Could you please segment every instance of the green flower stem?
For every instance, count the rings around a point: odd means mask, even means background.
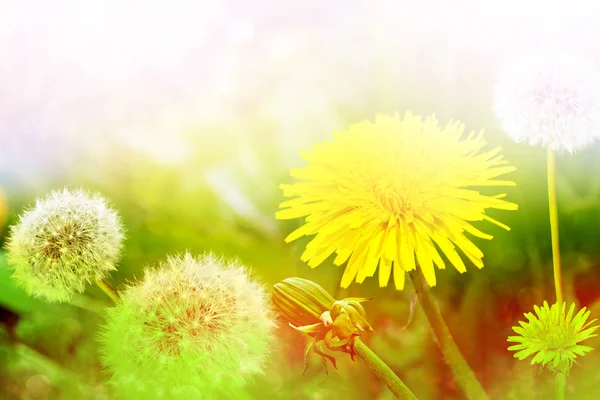
[[[103,280],[99,280],[95,282],[97,283],[97,284],[108,297],[110,297],[117,305],[120,301],[120,297],[116,291],[109,285]]]
[[[566,375],[563,373],[556,373],[555,378],[556,400],[564,400],[565,398],[566,384]]]
[[[426,316],[437,340],[447,363],[451,369],[458,383],[463,390],[467,398],[471,400],[482,400],[489,399],[485,391],[461,353],[450,332],[448,327],[443,318],[435,301],[426,288],[427,286],[421,272],[417,267],[417,271],[412,271],[409,275],[418,294],[420,305]]]
[[[556,157],[554,151],[548,148],[547,159],[548,198],[549,200],[549,210],[551,233],[552,246],[553,264],[556,299],[557,302],[562,302],[563,298],[562,277],[560,255],[559,242],[558,213],[556,189]]]
[[[418,400],[410,390],[390,368],[371,350],[357,337],[354,344],[354,349],[356,353],[365,363],[369,368],[390,390],[398,399],[409,399]]]

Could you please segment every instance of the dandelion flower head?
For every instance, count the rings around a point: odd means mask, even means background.
[[[392,275],[397,289],[404,289],[405,272],[420,268],[430,286],[436,285],[434,265],[443,269],[445,265],[438,248],[458,271],[464,272],[466,268],[457,248],[478,268],[483,268],[482,253],[465,233],[487,239],[493,238],[473,226],[472,222],[486,220],[508,228],[485,213],[488,208],[515,210],[518,206],[502,199],[505,195],[486,196],[474,188],[488,186],[514,186],[513,181],[494,179],[514,170],[500,153],[501,149],[482,150],[486,145],[482,132],[465,134],[465,125],[457,120],[440,126],[434,115],[424,118],[407,112],[405,117],[378,115],[375,122],[365,121],[351,126],[348,130],[334,133],[334,140],[315,146],[314,151],[302,154],[308,165],[291,171],[291,175],[303,182],[281,185],[284,196],[293,198],[282,203],[276,215],[278,219],[304,218],[305,223],[286,238],[287,243],[306,235],[314,235],[301,258],[314,268],[335,253],[334,265],[347,264],[341,282],[341,287],[347,287],[354,280],[359,283],[374,275],[379,265],[379,285],[386,286]]]
[[[106,278],[111,271],[116,269],[116,265],[120,257],[124,235],[122,225],[116,212],[109,207],[105,199],[97,195],[92,195],[82,189],[72,190],[63,189],[54,191],[46,197],[37,201],[34,207],[23,214],[17,224],[12,227],[7,245],[7,261],[12,268],[14,280],[31,295],[44,298],[53,302],[69,301],[75,293],[83,292],[87,284]]]
[[[103,363],[112,376],[112,384],[118,392],[124,390],[131,398],[146,398],[157,391],[164,391],[165,398],[177,398],[176,393],[184,387],[195,388],[205,396],[217,392],[222,393],[240,388],[254,375],[261,372],[265,362],[269,357],[275,318],[262,285],[253,280],[244,267],[232,261],[226,261],[209,254],[197,257],[188,254],[169,257],[156,268],[147,270],[144,278],[121,293],[122,302],[107,311],[107,319],[100,339]]]
[[[494,87],[494,109],[503,129],[512,140],[535,146],[547,147],[556,151],[564,150],[572,153],[589,145],[600,135],[600,70],[589,61],[571,54],[554,52],[537,54],[523,57],[515,60],[506,67]]]
[[[519,336],[509,336],[508,342],[518,343],[509,347],[509,351],[517,351],[515,358],[522,360],[534,354],[531,364],[539,364],[548,368],[554,372],[568,373],[578,355],[582,356],[593,349],[588,346],[578,344],[589,338],[596,336],[595,332],[600,326],[591,326],[597,319],[586,322],[590,314],[585,307],[574,316],[575,305],[571,304],[570,309],[566,312],[566,303],[562,302],[550,306],[545,301],[542,307],[534,306],[535,313],[525,313],[528,322],[519,321],[520,326],[513,327],[513,331]]]

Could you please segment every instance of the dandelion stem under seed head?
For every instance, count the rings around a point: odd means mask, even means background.
[[[108,284],[103,280],[97,280],[96,283],[103,292],[115,303],[119,303],[120,299],[120,297],[118,293]]]
[[[557,201],[556,178],[556,157],[555,153],[552,149],[548,149],[547,154],[547,174],[548,186],[549,212],[551,233],[552,253],[554,278],[556,297],[557,302],[563,302],[563,290],[559,238],[558,211]]]

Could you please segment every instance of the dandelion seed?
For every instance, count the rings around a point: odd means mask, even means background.
[[[478,268],[483,268],[483,254],[464,233],[489,240],[493,237],[475,228],[470,222],[486,220],[507,229],[509,228],[485,214],[488,208],[515,210],[518,206],[502,199],[505,195],[488,196],[480,193],[474,187],[491,186],[514,186],[514,182],[494,179],[516,169],[504,161],[499,148],[482,151],[486,143],[481,132],[464,135],[465,125],[456,120],[441,127],[434,116],[422,118],[408,112],[404,117],[379,115],[374,123],[366,121],[351,126],[348,130],[334,133],[334,141],[315,146],[314,152],[302,154],[309,166],[291,171],[292,176],[305,182],[281,185],[284,196],[294,198],[282,203],[276,215],[278,219],[304,218],[305,224],[286,238],[287,243],[306,235],[316,235],[307,246],[301,258],[314,268],[335,253],[334,265],[347,264],[341,283],[341,287],[348,287],[353,280],[359,283],[374,275],[379,266],[379,286],[386,286],[393,273],[396,289],[403,290],[406,272],[420,267],[430,287],[436,284],[434,265],[443,269],[445,265],[438,248],[459,272],[465,272],[466,268],[457,248]]]
[[[127,398],[147,398],[157,388],[162,388],[171,396],[182,386],[195,387],[208,397],[215,393],[232,395],[233,391],[245,385],[255,373],[260,373],[269,355],[275,319],[263,287],[251,279],[246,269],[234,262],[227,262],[209,254],[198,257],[186,254],[168,258],[155,269],[148,270],[143,280],[122,292],[120,303],[107,311],[107,320],[100,339],[103,363],[112,375],[111,382],[118,392],[127,393]],[[253,368],[240,368],[248,358],[253,360]],[[135,374],[136,384],[130,386],[125,379]],[[143,382],[148,390],[141,391],[136,389],[137,382]],[[221,374],[225,383],[217,384],[213,378]]]
[[[49,196],[37,201],[36,205],[21,216],[19,222],[11,228],[7,249],[7,261],[12,268],[15,281],[31,295],[41,297],[53,302],[62,302],[69,301],[75,293],[83,292],[87,284],[105,279],[111,271],[115,269],[120,256],[124,236],[121,222],[116,212],[109,208],[105,199],[99,196],[90,194],[82,190],[65,190],[53,191]]]
[[[535,313],[525,313],[528,322],[519,322],[520,326],[511,328],[519,336],[510,336],[507,342],[519,343],[509,347],[508,350],[518,352],[513,356],[521,360],[534,355],[530,364],[538,364],[549,369],[553,372],[568,374],[578,355],[582,356],[593,349],[588,346],[581,345],[578,343],[598,335],[594,333],[600,326],[591,326],[597,319],[586,322],[590,313],[585,307],[574,316],[575,305],[572,303],[567,313],[565,302],[553,304],[550,308],[546,301],[542,307],[534,306]]]
[[[572,153],[589,145],[600,135],[600,70],[590,62],[570,54],[548,53],[524,57],[516,60],[506,67],[499,80],[494,87],[494,109],[503,129],[513,141],[526,143],[532,146],[542,146],[556,151],[565,150]]]

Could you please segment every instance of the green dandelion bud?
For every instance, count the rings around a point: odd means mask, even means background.
[[[281,282],[274,285],[273,301],[283,316],[292,324],[296,326],[301,326],[313,324],[319,321],[322,314],[326,311],[331,311],[332,307],[336,300],[330,294],[317,284],[309,280],[293,277],[295,278],[288,278]]]
[[[12,268],[15,281],[31,295],[44,298],[53,302],[62,302],[69,301],[75,293],[83,293],[87,284],[103,280],[115,267],[119,260],[124,236],[121,222],[116,212],[109,207],[105,199],[97,195],[92,195],[82,189],[74,190],[63,189],[52,193],[46,197],[37,201],[35,207],[24,212],[17,224],[12,227],[7,245],[7,261]]]
[[[566,309],[566,303],[562,302],[550,306],[545,301],[542,307],[534,306],[535,313],[525,313],[528,322],[519,321],[520,325],[512,328],[520,336],[510,336],[507,341],[519,344],[509,346],[508,350],[517,352],[514,356],[520,360],[534,355],[531,364],[538,364],[547,368],[554,373],[560,373],[567,374],[578,356],[582,356],[593,349],[591,347],[577,344],[587,339],[596,336],[595,332],[600,326],[589,327],[597,320],[586,321],[591,313],[584,307],[574,316],[575,305],[571,304],[567,314]]]
[[[327,359],[336,368],[336,358],[326,353],[326,349],[333,351],[341,351],[350,354],[353,360],[356,353],[354,349],[355,338],[361,335],[361,332],[373,330],[367,321],[364,309],[360,303],[372,298],[350,298],[337,301],[319,285],[309,280],[294,277],[288,278],[274,286],[273,301],[283,317],[287,320],[291,327],[312,337],[305,350],[305,372],[308,365],[308,356],[312,350],[323,358],[323,365],[327,373]]]
[[[121,302],[107,311],[106,323],[100,335],[102,362],[112,376],[111,382],[116,392],[124,398],[155,398],[158,391],[169,399],[176,399],[183,388],[202,393],[203,398],[226,396],[237,398],[239,391],[254,375],[262,372],[273,342],[275,320],[262,286],[251,278],[247,270],[236,262],[227,262],[210,254],[194,257],[187,252],[184,256],[170,256],[155,269],[149,269],[139,283],[129,286],[121,293]]]
[[[357,356],[363,360],[368,367],[390,390],[399,399],[417,400],[410,390],[378,356],[369,349],[359,338],[364,331],[374,331],[367,321],[365,311],[361,303],[373,298],[348,298],[341,300],[336,300],[319,285],[311,281],[300,278],[288,278],[274,286],[272,300],[291,327],[311,337],[307,344],[304,356],[304,374],[308,366],[308,357],[311,351],[322,357],[322,363],[327,374],[327,360],[337,369],[335,357],[328,354],[326,350],[344,352],[350,354],[352,361]]]

